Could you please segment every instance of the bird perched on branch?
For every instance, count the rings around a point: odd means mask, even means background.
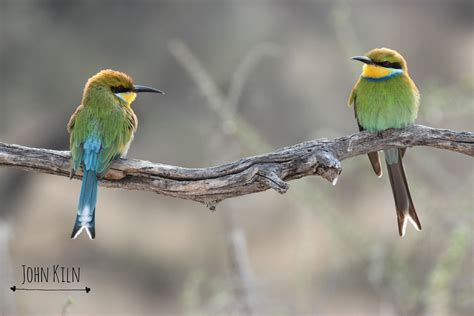
[[[137,128],[137,118],[130,104],[135,100],[137,93],[144,92],[163,93],[160,91],[146,86],[134,85],[132,78],[124,73],[108,69],[101,71],[89,79],[85,86],[81,103],[72,115],[67,126],[70,134],[71,166],[71,179],[82,164],[83,172],[82,184],[76,219],[71,236],[74,240],[85,229],[90,239],[95,239],[95,213],[98,184],[98,179],[106,173],[112,161],[126,155],[134,134]]]
[[[349,105],[353,104],[356,118],[360,131],[379,132],[391,128],[403,128],[413,124],[417,116],[419,104],[419,92],[415,84],[409,75],[406,61],[397,51],[385,48],[377,48],[368,52],[366,56],[356,56],[351,59],[364,63],[362,73],[354,87],[349,99]],[[416,212],[410,193],[402,161],[406,148],[392,148],[384,151],[387,168],[395,203],[397,215],[399,232],[400,236],[404,236],[408,220],[412,223],[416,229],[421,230],[421,225]],[[381,178],[382,172],[378,152],[368,153],[374,172]]]

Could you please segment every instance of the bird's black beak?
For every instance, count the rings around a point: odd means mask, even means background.
[[[374,64],[373,60],[370,58],[366,56],[355,56],[350,59],[355,60],[356,60],[364,63],[369,65]]]
[[[140,85],[134,85],[132,91],[136,93],[145,92],[158,93],[163,94],[165,93],[161,91],[154,88],[149,87]]]

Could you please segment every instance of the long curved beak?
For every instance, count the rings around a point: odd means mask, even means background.
[[[362,62],[366,64],[374,64],[373,60],[370,58],[366,56],[355,56],[350,59],[355,60]]]
[[[155,93],[163,94],[165,93],[161,91],[154,88],[149,87],[141,85],[134,85],[132,91],[136,93],[144,92],[148,92]]]

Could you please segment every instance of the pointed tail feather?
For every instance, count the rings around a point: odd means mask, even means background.
[[[97,177],[95,172],[91,170],[86,170],[83,175],[82,184],[76,219],[74,227],[71,236],[72,239],[74,239],[84,230],[86,231],[90,239],[95,239],[95,212],[97,197],[97,192],[98,184]]]
[[[378,152],[372,152],[367,154],[371,163],[373,169],[376,174],[379,178],[382,177],[382,170],[381,166]]]
[[[403,237],[405,235],[406,227],[409,220],[417,230],[421,230],[422,228],[413,203],[409,189],[403,164],[402,159],[404,152],[402,152],[398,149],[390,149],[385,151],[386,163],[395,203],[396,208],[399,232],[399,235]]]

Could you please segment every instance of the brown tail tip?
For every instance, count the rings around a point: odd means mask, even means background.
[[[406,232],[407,223],[409,222],[419,231],[423,230],[422,229],[421,224],[418,218],[416,213],[409,212],[411,213],[407,214],[397,215],[399,233],[400,237],[404,237],[404,236]]]

